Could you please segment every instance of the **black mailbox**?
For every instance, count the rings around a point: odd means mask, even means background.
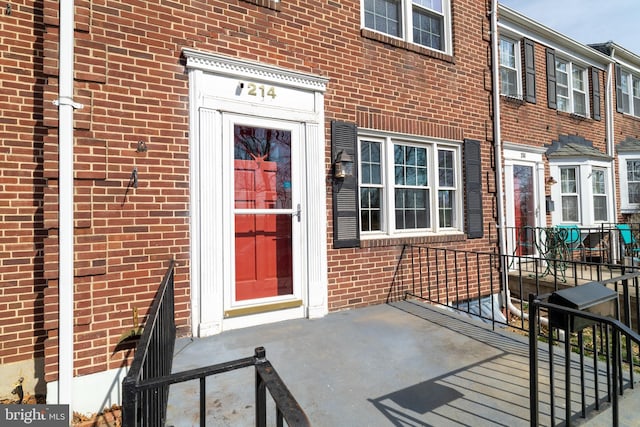
[[[593,314],[615,318],[617,310],[617,292],[597,282],[590,283],[557,291],[551,294],[548,300],[549,303],[574,309],[587,312]],[[570,325],[570,332],[577,332],[595,323],[589,319],[571,316]],[[565,315],[560,313],[556,310],[551,310],[550,315],[550,326],[564,330],[566,327]]]

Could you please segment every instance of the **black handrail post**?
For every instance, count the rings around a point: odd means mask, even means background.
[[[266,385],[258,369],[258,365],[262,363],[266,360],[266,352],[263,346],[255,349],[255,363],[256,387],[255,391],[256,395],[255,402],[256,400],[256,427],[266,427]]]
[[[137,427],[136,419],[137,395],[135,388],[135,380],[132,378],[126,377],[123,381],[122,417],[123,426]]]
[[[533,427],[537,427],[539,423],[538,378],[538,356],[537,329],[538,307],[536,303],[534,294],[529,294],[529,348],[530,370],[529,374],[530,378],[530,425]]]

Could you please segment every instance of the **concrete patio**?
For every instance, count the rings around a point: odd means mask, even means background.
[[[529,426],[529,379],[528,346],[526,337],[496,328],[460,314],[412,301],[394,303],[347,311],[332,313],[322,319],[289,321],[226,332],[206,339],[181,339],[177,340],[173,368],[175,372],[254,355],[254,347],[265,346],[268,358],[306,413],[313,426]],[[254,426],[254,370],[249,368],[220,375],[207,379],[207,426]],[[166,426],[199,426],[198,399],[198,381],[171,386]],[[640,402],[640,390],[625,393],[620,406],[621,426],[640,425],[640,415],[636,415]],[[611,413],[608,409],[582,425],[611,426]],[[549,417],[542,413],[541,425],[549,425]],[[556,414],[563,414],[563,408],[557,407]],[[548,403],[548,395],[541,398]]]

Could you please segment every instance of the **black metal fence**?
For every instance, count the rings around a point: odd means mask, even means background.
[[[544,259],[567,260],[575,260],[593,264],[600,264],[636,267],[640,264],[640,224],[608,223],[602,223],[595,226],[586,227],[574,225],[559,225],[548,227],[533,227],[529,226],[504,228],[507,253],[516,258],[536,257]]]
[[[266,353],[264,347],[257,347],[253,356],[213,365],[189,370],[141,382],[138,386],[139,391],[154,391],[170,385],[195,380],[199,380],[199,394],[200,426],[206,426],[206,378],[219,374],[243,368],[255,367],[255,426],[260,427],[267,427],[267,389],[275,405],[275,422],[278,427],[282,427],[285,421],[288,426],[298,426],[302,427],[311,426],[308,418],[272,365],[266,358]]]
[[[405,271],[395,277],[396,287],[406,296],[418,298],[436,304],[444,305],[476,316],[493,324],[506,323],[506,318],[499,317],[500,303],[496,297],[501,291],[500,268],[500,256],[496,254],[458,250],[447,248],[437,248],[420,245],[405,246],[403,253]]]
[[[529,333],[532,351],[531,356],[532,378],[536,379],[534,401],[532,391],[532,425],[537,425],[541,417],[549,417],[553,426],[558,418],[568,425],[591,410],[597,410],[612,401],[614,416],[617,420],[617,397],[625,388],[634,387],[634,369],[640,366],[638,342],[640,311],[640,271],[632,265],[600,263],[568,257],[560,258],[541,258],[532,254],[508,255],[463,251],[446,248],[436,248],[418,245],[404,247],[401,266],[396,274],[395,287],[407,297],[413,297],[461,311],[498,326],[520,329]],[[558,332],[559,327],[551,322],[549,308],[557,306],[541,300],[530,301],[525,295],[541,295],[542,299],[582,285],[606,288],[615,301],[616,309],[613,317],[598,321],[583,331]],[[537,382],[541,372],[549,377],[549,393],[541,404]],[[541,329],[548,332],[541,337],[549,343],[549,347],[542,360],[537,349]],[[593,321],[593,314],[561,307],[567,313]],[[564,384],[559,384],[557,372],[563,372]],[[544,369],[538,370],[540,359],[547,363]],[[569,408],[562,414],[558,414],[555,408]],[[577,411],[572,402],[579,402]]]
[[[256,375],[255,390],[256,426],[263,427],[267,426],[267,389],[275,403],[275,423],[279,427],[286,421],[287,425],[304,427],[310,424],[304,412],[299,405],[266,357],[264,348],[256,347],[254,356],[177,373],[171,373],[176,334],[174,314],[174,261],[172,260],[155,297],[148,316],[129,371],[123,382],[122,427],[146,427],[165,426],[169,389],[170,385],[197,379],[200,383],[200,426],[206,426],[206,378],[214,375],[238,369],[254,366]]]
[[[123,426],[127,427],[142,426],[163,426],[165,421],[169,388],[168,384],[162,384],[154,388],[141,387],[145,382],[171,374],[176,334],[174,314],[174,263],[172,259],[157,292],[146,320],[142,335],[136,349],[135,355],[127,375],[123,381],[122,389],[123,393]]]
[[[590,413],[611,405],[611,425],[620,426],[619,396],[623,395],[625,389],[634,388],[634,370],[638,365],[640,334],[616,319],[558,304],[549,302],[549,295],[537,297],[531,294],[529,302],[530,394],[530,426],[537,426],[541,423],[555,425],[559,418],[562,425],[569,425],[581,418],[586,418]],[[546,329],[542,328],[540,320],[543,316],[559,319],[550,323]],[[539,352],[539,337],[547,340],[548,348],[546,352]],[[637,283],[638,273],[634,273],[630,279]],[[548,395],[541,387],[544,382],[548,388]]]

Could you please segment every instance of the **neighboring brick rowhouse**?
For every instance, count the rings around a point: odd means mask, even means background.
[[[261,62],[330,78],[325,99],[327,136],[332,118],[376,129],[455,139],[471,138],[481,141],[484,218],[484,238],[472,240],[439,237],[363,242],[363,248],[335,250],[331,245],[331,185],[327,185],[329,261],[329,309],[336,310],[384,302],[404,243],[423,243],[485,251],[495,249],[493,152],[490,107],[491,91],[487,7],[486,0],[452,1],[453,57],[414,47],[360,29],[360,1],[245,1],[101,2],[76,0],[75,101],[85,105],[75,112],[75,374],[81,375],[121,366],[130,354],[114,351],[121,333],[132,327],[132,310],[138,307],[142,320],[171,257],[176,258],[176,319],[181,330],[189,329],[189,86],[180,50],[186,47]],[[45,355],[46,381],[57,380],[57,236],[57,109],[51,102],[57,98],[58,48],[58,1],[12,1],[12,14],[0,19],[5,49],[0,50],[2,73],[0,172],[2,229],[0,233],[1,337],[0,364]],[[127,188],[134,167],[138,172],[138,188]],[[330,170],[330,144],[327,138],[326,170]],[[147,144],[147,152],[135,151],[140,140]]]

